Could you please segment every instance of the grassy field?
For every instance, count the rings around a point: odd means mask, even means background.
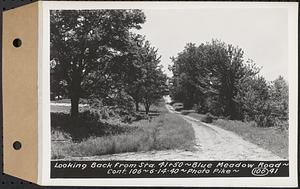
[[[233,120],[216,119],[218,120],[214,120],[212,124],[220,127],[226,130],[232,131],[240,136],[244,139],[272,152],[280,157],[284,158],[288,158],[288,131],[284,130],[274,127],[264,128],[256,126],[255,122],[245,122]],[[205,119],[206,115],[194,113],[187,114],[196,119],[201,120]]]
[[[113,121],[107,122],[103,122],[96,119],[86,118],[86,115],[80,118],[79,122],[75,127],[70,121],[68,114],[67,115],[61,106],[59,110],[60,113],[54,113],[52,110],[51,121],[51,128],[52,132],[51,137],[52,142],[51,145],[52,159],[58,159],[72,157],[77,157],[94,156],[126,152],[133,152],[154,150],[179,149],[191,150],[193,146],[195,137],[193,128],[184,120],[177,115],[167,113],[163,105],[159,104],[153,107],[152,112],[156,114],[150,118],[141,120],[128,124],[121,124]]]

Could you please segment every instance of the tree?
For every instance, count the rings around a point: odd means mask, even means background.
[[[243,59],[243,53],[244,53],[242,49],[238,47],[234,47],[233,45],[228,45],[223,42],[214,39],[209,47],[208,54],[209,54],[208,61],[209,69],[216,80],[217,85],[214,86],[218,92],[219,100],[220,107],[223,107],[224,112],[222,114],[225,116],[230,116],[231,119],[239,119],[239,113],[237,109],[237,105],[234,99],[237,93],[237,85],[238,81],[247,75],[249,78],[249,70],[245,67]]]
[[[202,44],[198,47],[192,43],[188,43],[183,51],[184,52],[179,53],[177,57],[172,57],[173,66],[169,68],[173,73],[173,77],[171,80],[171,96],[175,101],[179,101],[184,103],[184,108],[190,108],[196,103],[200,103],[202,106],[206,95],[210,95],[214,92],[211,87],[211,83],[212,79],[210,71],[207,68],[206,53],[207,45]]]
[[[190,108],[196,105],[199,111],[207,112],[208,111],[217,115],[228,116],[233,119],[238,119],[239,117],[238,107],[234,99],[237,93],[238,88],[237,84],[239,80],[247,75],[256,74],[256,71],[254,66],[247,67],[244,63],[243,58],[243,51],[241,48],[226,44],[218,40],[212,40],[212,42],[199,45],[198,47],[194,44],[191,43],[187,44],[183,52],[179,53],[177,57],[173,57],[172,60],[174,64],[171,69],[173,73],[171,93],[173,99],[183,102],[186,108]],[[251,60],[248,64],[252,64]]]
[[[162,70],[162,66],[159,65],[160,61],[160,57],[157,53],[158,50],[151,46],[149,41],[145,41],[142,47],[139,52],[140,57],[139,58],[139,62],[140,74],[137,75],[141,77],[136,81],[137,90],[138,89],[137,93],[138,97],[143,103],[145,108],[146,114],[149,114],[150,106],[165,95],[167,90],[167,77]]]
[[[115,85],[111,85],[114,74],[114,68],[121,64],[112,64],[115,60],[125,56],[131,28],[141,29],[140,24],[144,23],[145,17],[142,11],[138,10],[52,10],[50,14],[50,29],[51,33],[50,37],[51,43],[51,60],[55,62],[53,69],[55,71],[52,76],[66,84],[67,95],[71,100],[71,116],[76,120],[78,117],[78,106],[79,100],[82,96],[87,95],[95,94],[94,86],[100,90],[99,94],[106,90],[111,90]],[[101,91],[100,89],[99,85],[103,87]]]
[[[242,119],[246,121],[254,121],[261,127],[267,127],[285,125],[288,119],[288,86],[284,79],[281,76],[275,80],[273,82],[269,83],[261,76],[256,75],[251,77],[245,77],[239,81],[238,86],[238,92],[235,98],[236,101],[239,106],[239,111]]]
[[[138,35],[132,35],[131,46],[129,49],[129,53],[126,61],[131,62],[130,66],[126,68],[130,70],[130,74],[123,78],[125,82],[126,88],[127,93],[132,97],[135,103],[136,111],[139,111],[139,103],[143,103],[147,114],[149,113],[150,107],[153,103],[162,98],[163,95],[166,94],[167,88],[167,76],[163,73],[161,65],[159,67],[160,60],[160,56],[158,56],[157,49],[151,46],[150,42],[145,40],[145,37]]]
[[[258,123],[262,123],[261,119],[263,115],[265,117],[266,113],[268,113],[268,103],[269,91],[269,87],[266,81],[263,77],[259,76],[246,76],[248,77],[243,77],[238,83],[238,91],[235,97],[235,101],[237,104],[239,108],[240,118],[246,121],[256,120]]]
[[[133,98],[135,105],[136,111],[139,111],[139,104],[142,100],[142,87],[144,83],[142,80],[143,76],[144,72],[143,74],[142,66],[145,60],[144,59],[144,53],[146,53],[143,46],[145,41],[145,37],[140,35],[132,35],[131,38],[131,45],[128,49],[129,52],[126,61],[130,62],[129,66],[127,66],[128,72],[127,77],[124,78],[127,93]]]
[[[144,85],[142,87],[142,92],[143,96],[142,97],[142,101],[145,107],[146,114],[148,114],[150,109],[150,106],[157,101],[167,94],[167,78],[165,74],[162,71],[161,67],[157,67],[156,69],[151,69],[151,65],[147,65],[150,66],[146,68],[145,72],[146,76],[144,81]]]
[[[284,79],[282,76],[280,76],[272,82],[270,88],[269,96],[270,100],[270,104],[272,112],[272,114],[282,120],[288,120],[288,112],[289,96],[288,91],[289,93],[288,84]]]

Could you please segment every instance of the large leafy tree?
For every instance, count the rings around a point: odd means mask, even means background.
[[[179,53],[177,57],[171,57],[174,64],[170,69],[173,73],[174,76],[171,80],[171,97],[176,100],[184,103],[185,108],[191,108],[195,102],[203,105],[205,96],[210,95],[215,92],[212,87],[212,82],[211,72],[207,68],[207,64],[206,57],[207,47],[203,44],[198,47],[194,44],[190,43],[186,45],[186,46],[183,52]]]
[[[137,111],[139,111],[139,103],[141,103],[142,99],[142,87],[144,83],[142,79],[143,77],[143,73],[142,66],[144,62],[143,56],[144,57],[145,56],[145,52],[143,47],[145,39],[145,37],[140,35],[132,35],[131,40],[131,44],[129,48],[128,49],[128,56],[126,57],[126,61],[129,62],[129,66],[127,66],[128,71],[129,75],[128,73],[123,79],[124,83],[126,87],[126,91],[132,98],[135,104],[136,110]]]
[[[71,101],[71,115],[74,119],[78,117],[78,106],[79,100],[82,96],[91,95],[107,95],[109,90],[115,90],[118,84],[115,83],[119,66],[124,66],[119,62],[122,62],[123,58],[127,53],[128,42],[130,37],[130,29],[134,28],[138,29],[141,28],[140,24],[144,23],[145,17],[142,11],[138,10],[53,10],[50,15],[51,17],[50,27],[51,33],[51,60],[53,63],[52,69],[53,69],[52,75],[57,83],[65,83],[66,92]]]
[[[234,99],[237,93],[238,89],[238,82],[244,77],[249,77],[256,74],[256,69],[252,61],[249,61],[247,65],[244,64],[243,55],[244,53],[242,49],[238,47],[234,47],[233,45],[229,44],[228,45],[223,42],[214,39],[208,47],[208,69],[210,70],[213,77],[216,78],[214,83],[218,83],[214,87],[218,92],[219,99],[219,103],[223,109],[222,115],[229,116],[233,119],[239,119],[239,114],[237,105]]]
[[[170,68],[173,72],[173,76],[171,80],[171,96],[173,100],[183,102],[186,108],[190,108],[194,105],[197,111],[203,113],[210,112],[216,115],[225,116],[234,119],[242,119],[248,121],[254,120],[258,125],[263,127],[279,125],[286,125],[288,118],[288,85],[282,77],[278,78],[270,84],[261,76],[258,75],[260,69],[250,60],[245,61],[243,57],[243,49],[223,42],[218,40],[212,40],[212,42],[202,44],[198,46],[190,43],[186,45],[185,49],[172,59],[174,65]]]
[[[250,67],[245,65],[243,59],[243,52],[241,48],[235,47],[232,45],[228,45],[218,40],[214,40],[210,43],[201,44],[198,48],[195,44],[187,44],[183,52],[179,53],[177,57],[172,58],[174,64],[171,69],[174,75],[172,82],[171,93],[174,100],[182,101],[186,108],[190,108],[194,105],[200,106],[200,111],[209,111],[215,114],[220,115],[229,116],[234,119],[238,118],[239,114],[237,104],[234,98],[236,95],[238,90],[237,85],[238,81],[246,75],[255,74],[255,70],[250,69]]]
[[[157,60],[154,55],[149,54],[150,61],[145,64],[143,69],[144,75],[143,80],[142,78],[143,83],[142,88],[142,104],[143,102],[145,108],[146,114],[148,114],[150,109],[150,106],[167,94],[167,76],[163,73],[162,68],[161,66],[158,66],[158,62],[154,61],[151,61],[151,58],[154,58],[154,60]],[[153,52],[151,53],[156,52],[151,50],[151,51]]]
[[[159,64],[160,62],[160,56],[158,56],[157,49],[151,46],[149,41],[145,41],[143,37],[139,36],[135,36],[134,40],[135,42],[132,47],[131,56],[128,60],[132,62],[131,66],[131,74],[128,75],[126,80],[127,82],[127,93],[131,95],[135,102],[136,110],[137,112],[139,109],[139,103],[143,103],[145,108],[146,114],[149,114],[150,106],[158,100],[162,98],[165,93],[166,95],[167,87],[167,76],[163,73],[162,68]]]

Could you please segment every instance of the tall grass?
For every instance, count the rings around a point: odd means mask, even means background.
[[[224,129],[231,131],[239,135],[244,139],[253,143],[265,149],[269,150],[275,154],[283,158],[288,159],[288,130],[284,130],[276,127],[272,127],[266,128],[258,127],[256,123],[254,121],[250,122],[246,122],[229,120],[218,119],[212,123],[219,126]]]
[[[194,143],[195,136],[193,128],[184,120],[178,116],[173,114],[163,114],[151,120],[143,120],[132,123],[131,127],[136,129],[123,133],[113,135],[98,137],[93,136],[85,139],[80,142],[74,142],[71,140],[67,140],[64,142],[52,142],[52,159],[55,159],[71,157],[97,156],[99,155],[129,152],[133,152],[154,150],[177,149],[191,150]],[[53,138],[57,136],[61,137],[69,135],[57,134],[61,131],[53,131],[52,134]]]

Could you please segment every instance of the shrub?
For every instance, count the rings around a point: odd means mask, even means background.
[[[126,124],[123,124],[119,121],[117,119],[107,120],[106,121],[101,119],[100,118],[99,112],[95,111],[86,111],[79,114],[79,120],[75,123],[68,114],[60,113],[51,113],[51,128],[53,131],[52,135],[56,135],[54,131],[59,131],[64,133],[65,135],[69,135],[73,141],[82,141],[82,140],[93,136],[94,137],[117,134],[128,132],[135,129],[134,127],[126,127]]]
[[[69,133],[66,133],[59,130],[52,130],[51,133],[51,140],[54,141],[67,141],[72,139]]]
[[[194,104],[192,109],[196,111],[198,113],[203,113],[204,109],[203,111],[203,108],[199,102],[198,104]]]
[[[202,119],[201,121],[202,121],[206,123],[212,123],[214,119],[215,119],[217,118],[210,113],[208,113],[206,114],[205,115]]]

